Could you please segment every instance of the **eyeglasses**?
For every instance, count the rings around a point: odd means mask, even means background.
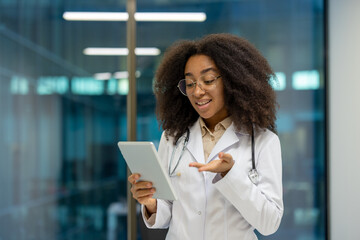
[[[215,76],[211,74],[205,74],[200,76],[200,78],[196,81],[195,81],[191,79],[184,79],[180,80],[177,86],[182,94],[186,96],[189,96],[193,94],[195,90],[197,84],[204,92],[210,91],[216,87],[216,80],[222,76],[218,75],[220,76]]]

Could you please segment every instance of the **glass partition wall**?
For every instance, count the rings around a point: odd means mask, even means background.
[[[126,22],[66,21],[63,16],[64,12],[82,10],[125,11],[126,4],[116,1],[11,1],[0,0],[0,7],[0,117],[0,187],[3,191],[0,195],[0,239],[8,240],[35,239],[108,239],[108,235],[120,235],[126,237],[126,165],[119,155],[116,145],[117,141],[126,139],[126,94],[123,82],[126,82],[126,56],[98,56],[86,54],[85,49],[92,47],[126,47]],[[112,76],[107,81],[100,73],[108,73]]]
[[[127,239],[126,216],[126,165],[116,146],[117,141],[127,139],[126,97],[128,89],[126,58],[126,21],[119,14],[116,21],[82,20],[70,18],[73,12],[126,12],[126,0],[49,1],[17,1],[0,0],[0,189],[0,239],[12,240],[33,239]],[[189,21],[137,22],[137,139],[159,143],[161,131],[155,116],[155,100],[152,89],[154,74],[166,48],[175,41],[181,39],[194,39],[210,33],[227,32],[247,38],[264,54],[277,74],[278,82],[274,87],[277,92],[279,106],[277,126],[282,146],[285,213],[277,234],[259,239],[326,239],[326,180],[325,137],[324,0],[308,0],[203,1],[187,0],[137,0],[138,13],[171,12],[203,13],[205,19]],[[140,224],[138,239],[152,239],[164,233],[147,231]]]

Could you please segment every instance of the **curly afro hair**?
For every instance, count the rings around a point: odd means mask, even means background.
[[[177,42],[168,48],[161,63],[156,73],[154,85],[154,90],[157,101],[156,109],[157,117],[167,136],[174,136],[174,143],[186,132],[188,128],[196,122],[199,116],[192,106],[188,98],[181,94],[177,87],[178,81],[185,78],[184,73],[185,66],[189,58],[194,55],[205,55],[211,58],[219,70],[224,86],[224,90],[225,104],[228,112],[236,128],[251,134],[253,125],[257,129],[268,129],[276,133],[276,127],[275,123],[277,106],[276,95],[270,83],[276,77],[268,62],[252,44],[243,38],[238,37],[230,34],[212,34],[195,41],[185,40]]]

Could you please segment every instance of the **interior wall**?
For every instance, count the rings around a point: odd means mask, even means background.
[[[329,0],[329,94],[329,146],[330,168],[330,232],[332,240],[343,239],[359,239],[360,194],[360,105],[360,37],[360,1],[356,0]]]

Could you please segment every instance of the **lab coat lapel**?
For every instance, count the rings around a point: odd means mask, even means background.
[[[209,159],[206,161],[210,161],[215,157],[221,152],[230,147],[234,144],[238,142],[239,142],[239,137],[237,136],[237,132],[233,123],[226,129],[226,130],[223,135],[219,140],[213,149],[209,156]]]
[[[201,130],[200,126],[199,119],[194,123],[194,125],[190,127],[190,134],[189,141],[187,145],[187,148],[197,162],[201,163],[205,163],[202,138]]]

